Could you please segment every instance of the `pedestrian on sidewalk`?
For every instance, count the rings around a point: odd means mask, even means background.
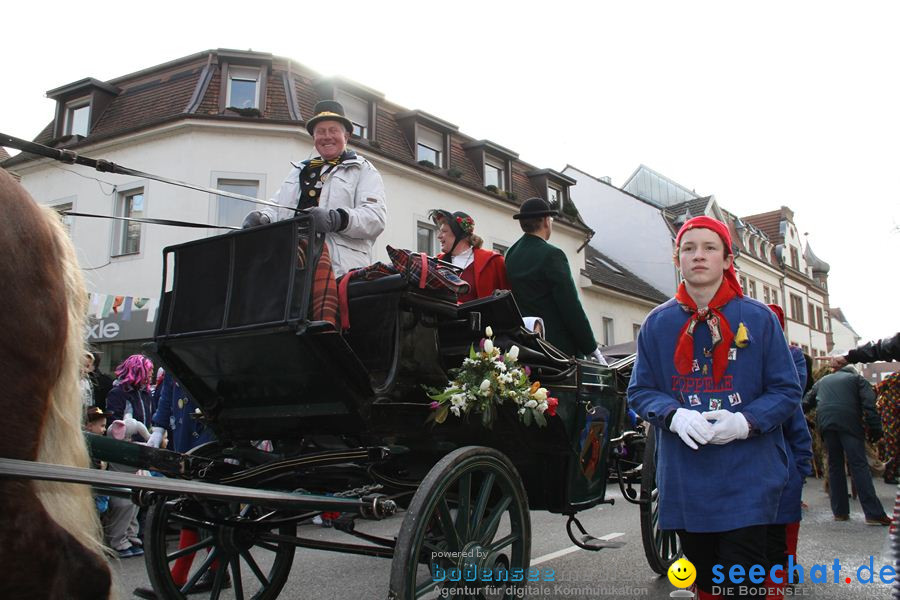
[[[870,525],[890,525],[891,519],[887,516],[874,488],[865,450],[866,437],[873,443],[883,436],[881,420],[875,408],[875,395],[871,385],[850,364],[818,380],[804,398],[804,406],[816,409],[817,429],[823,440],[828,454],[828,477],[832,512],[836,521],[846,521],[850,518],[845,463],[845,455],[865,516],[865,522]]]

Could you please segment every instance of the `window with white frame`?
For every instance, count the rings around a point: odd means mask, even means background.
[[[612,318],[604,317],[602,319],[602,334],[603,338],[602,345],[607,346],[614,344],[614,321]]]
[[[443,168],[443,161],[444,135],[438,132],[419,125],[417,128],[417,161],[427,161],[439,168]]]
[[[231,66],[228,70],[228,83],[226,96],[226,107],[231,107],[243,109],[254,108],[259,109],[261,71],[259,68]]]
[[[777,289],[773,288],[772,287],[771,294],[771,303],[775,304],[779,304],[778,293]]]
[[[492,185],[501,190],[506,190],[506,168],[505,161],[486,155],[484,167],[484,184],[486,187]]]
[[[66,103],[65,114],[64,135],[75,135],[88,136],[90,113],[90,103],[89,99],[80,99]]]
[[[563,206],[563,200],[564,196],[563,191],[560,187],[550,184],[547,190],[547,197],[548,201],[553,209],[562,210]]]
[[[335,93],[335,99],[344,107],[345,115],[353,124],[353,135],[364,138],[369,137],[369,127],[370,103],[363,99],[338,89]]]
[[[246,215],[256,207],[252,203],[224,196],[216,196],[216,225],[240,227]],[[259,185],[259,180],[232,179],[228,178],[219,178],[216,185],[217,189],[253,197],[258,197]]]
[[[763,285],[763,299],[764,303],[768,304],[772,303],[771,302],[770,288],[767,285]]]
[[[757,291],[756,282],[753,280],[749,280],[749,289],[748,294],[751,298],[756,299],[757,299]]]
[[[418,221],[417,224],[417,252],[424,252],[430,256],[436,256],[439,252],[439,247],[437,237],[437,228],[434,224]]]
[[[73,206],[73,202],[67,202],[65,203],[56,204],[50,207],[60,215],[60,219],[67,232],[71,235],[71,228],[73,221],[73,217],[66,214],[67,212],[72,210]]]
[[[140,252],[142,223],[122,220],[116,221],[113,244],[113,256],[136,254]],[[117,194],[115,215],[119,217],[132,218],[142,218],[145,214],[145,200],[143,188],[137,188]]]

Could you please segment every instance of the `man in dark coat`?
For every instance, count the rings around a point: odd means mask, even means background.
[[[518,220],[524,234],[506,253],[507,276],[517,303],[523,315],[543,318],[547,340],[566,354],[591,356],[602,362],[590,324],[580,302],[565,253],[559,248],[548,243],[552,230],[552,217],[559,214],[542,198],[531,198],[522,203],[520,210],[513,218]]]
[[[841,368],[848,364],[863,363],[870,363],[880,361],[895,361],[900,360],[900,332],[891,337],[878,340],[874,342],[870,342],[851,350],[846,354],[841,356],[829,357],[832,368],[837,369]]]
[[[863,425],[864,420],[871,442],[882,436],[882,424],[875,407],[875,394],[869,383],[851,366],[847,366],[818,380],[804,398],[804,408],[809,409],[816,408],[817,427],[824,441],[828,454],[828,471],[831,506],[835,520],[846,521],[849,517],[849,506],[845,470],[845,454],[865,516],[866,523],[872,525],[890,525],[891,521],[876,494],[866,456],[864,442],[866,435]]]

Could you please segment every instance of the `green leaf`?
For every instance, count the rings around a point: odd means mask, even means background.
[[[432,413],[434,416],[434,421],[439,424],[445,421],[449,413],[450,405],[442,405],[440,408],[436,409],[434,413]]]
[[[477,359],[477,354],[474,349],[474,343],[470,345],[469,357],[470,359],[475,360]]]
[[[522,415],[522,419],[523,423],[527,426],[531,424],[532,418],[532,414],[531,410],[527,409],[526,409],[524,413]]]
[[[548,424],[543,414],[537,411],[533,411],[533,416],[535,421],[539,427],[544,427]]]
[[[493,417],[492,413],[493,409],[491,405],[487,404],[484,408],[482,415],[482,425],[488,429],[492,429]]]

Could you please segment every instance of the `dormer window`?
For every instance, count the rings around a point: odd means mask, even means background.
[[[369,138],[370,130],[370,115],[371,109],[369,101],[363,99],[356,96],[340,90],[336,90],[334,95],[336,100],[344,107],[345,114],[349,120],[353,123],[353,135],[363,138]]]
[[[66,103],[65,114],[64,135],[70,136],[77,135],[85,137],[88,135],[90,119],[90,102],[89,98],[83,98]]]
[[[235,66],[230,66],[228,70],[228,78],[226,107],[244,109],[260,108],[260,87],[261,72],[259,68]]]
[[[417,134],[416,146],[417,152],[417,161],[420,162],[426,161],[438,168],[444,168],[444,150],[445,145],[444,134],[420,125],[416,128]]]
[[[484,183],[485,187],[490,186],[494,186],[499,190],[507,190],[506,182],[507,180],[506,173],[506,161],[490,156],[486,155],[484,165]]]
[[[559,210],[563,209],[564,197],[564,190],[560,186],[549,184],[547,187],[547,199],[552,208]]]

